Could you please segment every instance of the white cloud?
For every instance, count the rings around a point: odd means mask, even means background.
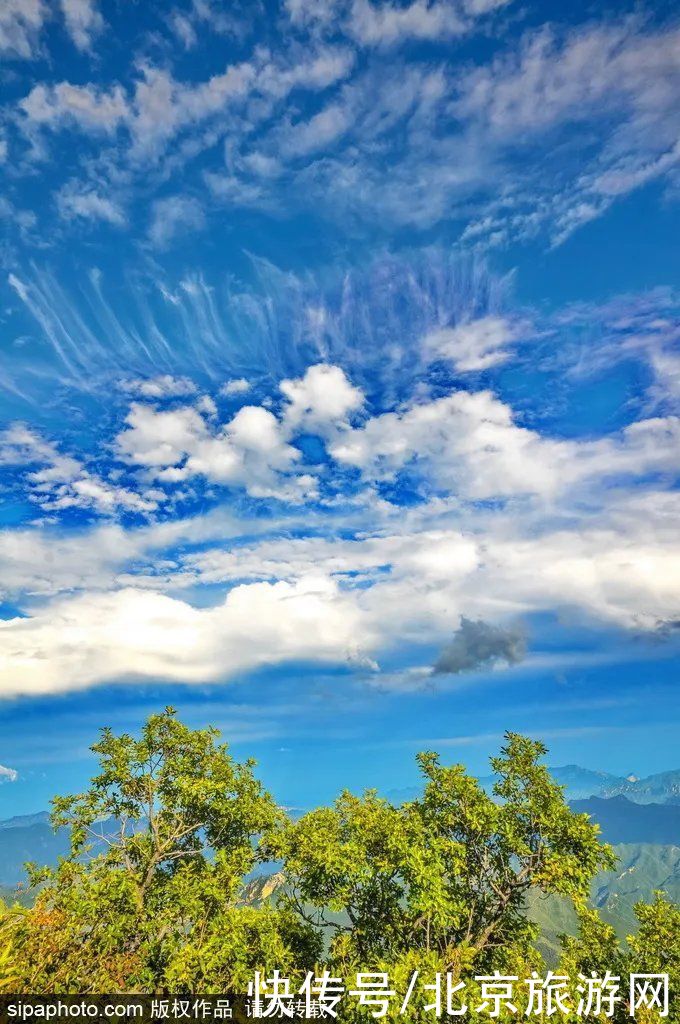
[[[48,10],[43,0],[4,0],[0,6],[0,54],[28,59],[32,56],[41,29],[48,16]]]
[[[361,407],[364,398],[361,390],[353,386],[339,367],[318,363],[309,368],[302,378],[281,380],[280,390],[287,401],[280,421],[267,407],[245,405],[225,424],[208,423],[202,412],[214,421],[217,411],[214,403],[209,407],[200,404],[165,410],[141,403],[133,403],[126,420],[127,428],[118,435],[116,442],[118,454],[126,463],[147,468],[160,480],[175,483],[199,476],[216,483],[245,487],[253,497],[277,497],[283,500],[301,501],[316,494],[317,482],[310,474],[295,472],[302,453],[288,442],[296,433],[310,432],[329,437],[348,427],[347,416]],[[244,394],[243,381],[231,381],[227,395]]]
[[[338,0],[284,0],[285,9],[292,23],[298,26],[306,26],[316,24],[329,24],[337,18],[339,6]]]
[[[64,528],[56,524],[20,529],[0,530],[0,591],[4,596],[16,599],[22,594],[50,596],[66,591],[107,590],[115,588],[126,578],[134,581],[134,585],[162,589],[171,583],[175,588],[194,581],[171,556],[171,550],[176,544],[194,546],[240,536],[244,532],[252,536],[264,527],[261,521],[241,521],[222,508],[208,514],[184,519],[170,519],[125,529],[117,522],[107,521],[88,528]]]
[[[234,206],[241,207],[255,206],[260,207],[265,204],[265,192],[258,184],[243,180],[236,175],[218,174],[206,171],[204,175],[204,179],[212,194],[224,203]]]
[[[199,124],[216,115],[222,115],[232,106],[239,107],[253,95],[275,102],[285,99],[293,89],[322,90],[348,75],[353,61],[352,52],[328,48],[295,64],[277,62],[255,54],[253,60],[230,66],[225,71],[197,84],[177,82],[167,71],[146,65],[143,69],[143,77],[136,85],[129,126],[133,137],[133,155],[140,159],[156,156],[171,138],[183,130]],[[261,113],[267,111],[266,104]]]
[[[680,552],[677,545],[678,495],[648,494],[618,501],[600,522],[559,529],[498,510],[467,516],[465,529],[422,527],[440,516],[435,507],[420,510],[412,523],[402,509],[394,509],[393,533],[381,531],[379,517],[372,514],[373,530],[351,539],[283,536],[204,551],[200,525],[168,524],[164,539],[157,526],[131,537],[113,527],[94,532],[90,544],[80,538],[76,547],[87,558],[101,558],[102,544],[114,564],[121,551],[132,566],[146,548],[192,536],[197,548],[176,572],[187,574],[187,584],[239,582],[217,606],[203,609],[159,593],[150,579],[105,593],[95,587],[88,593],[55,599],[23,618],[0,623],[0,694],[53,692],[134,676],[161,681],[210,682],[267,664],[306,658],[322,661],[367,660],[404,641],[441,643],[463,614],[502,624],[534,611],[564,610],[630,629],[653,629],[676,615],[680,586]],[[72,577],[77,560],[54,545],[56,559]],[[38,569],[35,546],[23,553],[34,574]],[[17,559],[21,544],[7,546],[7,554]],[[92,586],[103,568],[92,561]]]
[[[228,67],[225,71],[197,84],[182,83],[175,80],[168,71],[148,65],[142,67],[143,76],[136,84],[130,124],[133,140],[133,154],[140,158],[157,154],[169,140],[181,130],[222,112],[230,103],[239,102],[248,96],[254,85],[257,70],[254,64],[246,62]]]
[[[639,18],[593,21],[568,29],[528,29],[518,40],[494,40],[495,56],[460,66],[453,55],[437,55],[437,64],[383,53],[377,66],[365,53],[358,62],[354,44],[388,48],[407,40],[436,43],[472,31],[482,18],[505,5],[503,0],[393,0],[288,0],[289,51],[255,46],[245,58],[202,80],[179,80],[168,67],[138,63],[132,85],[37,84],[20,103],[26,136],[39,148],[40,129],[76,128],[103,138],[98,160],[93,160],[101,179],[81,195],[63,199],[64,214],[121,223],[120,186],[160,162],[160,182],[194,160],[196,180],[223,204],[293,213],[323,203],[327,216],[427,227],[442,220],[469,219],[462,238],[487,248],[548,231],[555,245],[603,214],[617,198],[653,180],[667,179],[678,171],[679,94],[678,28],[646,26]],[[178,199],[164,231],[161,207],[151,226],[151,242],[162,247],[172,239],[173,228],[200,228],[204,218],[193,199]],[[215,26],[223,12],[197,0],[189,9],[171,12],[166,19],[187,46],[194,46],[199,21]],[[101,21],[93,0],[61,0],[82,45],[88,44]],[[298,101],[297,91],[318,92],[340,85],[320,107]],[[197,165],[196,155],[209,149],[226,154],[227,167]],[[37,25],[45,15],[38,0],[27,0],[26,8]],[[566,158],[538,157],[536,147],[547,144]],[[14,26],[19,8],[12,0],[7,19]],[[385,166],[390,168],[389,188],[385,188]],[[574,130],[589,122],[592,132]]]
[[[113,133],[129,116],[128,103],[122,87],[117,85],[106,91],[93,85],[81,86],[63,82],[50,86],[37,84],[26,97],[20,101],[19,106],[30,122],[36,125],[57,128],[68,126],[77,126],[94,133]]]
[[[287,155],[295,157],[304,156],[319,149],[323,149],[333,142],[346,132],[351,123],[349,110],[345,107],[338,103],[332,103],[306,121],[299,122],[289,127],[285,132],[282,140],[284,151]]]
[[[481,16],[493,11],[500,9],[508,4],[511,0],[463,0],[463,6],[468,13],[474,16]]]
[[[77,127],[92,133],[111,133],[124,125],[131,136],[130,158],[137,162],[157,158],[170,140],[180,132],[196,127],[211,118],[224,114],[231,106],[238,107],[256,93],[264,102],[262,117],[270,110],[267,104],[280,102],[296,89],[319,91],[346,77],[353,65],[354,57],[349,49],[327,48],[313,53],[296,63],[272,59],[262,51],[257,51],[252,60],[229,66],[222,72],[200,82],[179,82],[165,69],[145,63],[130,95],[118,83],[105,90],[93,84],[75,85],[64,81],[49,86],[38,83],[18,105],[30,125],[53,128]]]
[[[457,5],[444,1],[431,3],[427,0],[416,0],[406,7],[386,2],[375,4],[368,0],[353,0],[348,29],[357,40],[365,45],[392,45],[408,39],[432,40],[463,35],[469,26]]]
[[[67,30],[77,48],[82,51],[86,51],[90,49],[94,37],[98,35],[104,28],[104,21],[96,6],[96,0],[60,0],[62,11],[65,19]]]
[[[197,42],[197,35],[190,19],[178,11],[175,11],[172,15],[170,21],[171,28],[187,50],[193,49]]]
[[[680,591],[680,497],[673,488],[680,472],[680,418],[653,416],[598,438],[564,438],[522,426],[510,405],[489,391],[456,391],[438,399],[416,384],[411,399],[380,415],[368,416],[362,392],[340,366],[323,362],[271,389],[269,406],[248,404],[222,422],[215,404],[184,379],[162,374],[125,383],[128,392],[159,403],[133,402],[124,427],[108,450],[120,459],[105,480],[28,428],[16,426],[2,434],[1,457],[23,470],[30,495],[45,509],[89,508],[108,514],[166,500],[160,481],[170,497],[186,488],[199,496],[201,483],[240,487],[256,498],[275,497],[292,505],[323,490],[316,505],[236,522],[232,512],[126,530],[112,523],[72,535],[53,527],[0,531],[0,583],[28,616],[0,626],[0,654],[5,660],[0,692],[49,692],[137,674],[149,679],[208,681],[285,659],[376,659],[403,642],[442,644],[463,615],[503,626],[525,614],[557,611],[629,629],[654,629],[676,617]],[[462,372],[503,355],[519,328],[493,316],[467,321],[463,309],[436,318],[460,326],[427,344],[445,353]],[[600,314],[609,331],[623,331],[624,344],[650,358],[672,354],[673,317],[658,314],[658,298],[640,310],[630,301]],[[294,437],[309,432],[322,437],[333,460],[313,477],[305,472]],[[403,507],[386,500],[374,482],[395,479],[403,470],[419,499]],[[234,588],[216,608],[195,607],[177,597],[204,586]],[[348,465],[359,469],[365,483],[346,491]],[[139,495],[120,484],[129,479],[149,481]],[[201,293],[196,280],[188,279],[177,294]],[[677,367],[672,362],[657,369],[671,384]],[[230,394],[244,394],[244,377],[226,387]],[[301,310],[319,310],[303,296]],[[360,647],[348,652],[348,638]]]
[[[210,426],[195,407],[184,407],[169,411],[160,411],[153,407],[134,403],[126,420],[128,427],[117,438],[118,453],[123,460],[135,465],[146,467],[161,481],[176,483],[198,475],[215,483],[243,487],[254,497],[274,497],[289,501],[299,501],[316,494],[316,482],[312,476],[293,472],[301,453],[285,441],[278,419],[268,410],[258,406],[244,406],[223,426]]]
[[[519,47],[475,68],[460,79],[452,110],[471,132],[483,139],[485,150],[494,156],[506,179],[518,182],[513,199],[487,203],[488,214],[476,220],[477,231],[504,244],[514,237],[530,237],[547,224],[556,246],[579,228],[601,216],[616,198],[677,169],[679,122],[677,96],[680,85],[680,32],[677,27],[643,31],[639,20],[630,18],[576,27],[562,37],[547,27],[524,35]],[[541,162],[540,179],[526,160],[526,144],[561,130],[566,152],[578,154],[579,174],[571,180],[545,173],[545,162]],[[582,145],[583,133],[566,131],[590,123],[592,139],[598,131],[601,141],[595,159]],[[485,219],[490,226],[490,234],[479,230]]]
[[[196,445],[209,437],[205,421],[196,409],[188,406],[168,411],[161,411],[150,405],[133,403],[126,419],[127,429],[118,435],[117,442],[118,453],[124,460],[136,465],[162,468],[179,464]]]
[[[225,383],[221,389],[221,394],[230,397],[236,395],[243,394],[249,391],[251,387],[250,382],[244,378],[235,378]]]
[[[680,162],[680,140],[666,152],[648,161],[634,159],[630,157],[620,164],[598,175],[595,179],[592,186],[593,191],[610,197],[624,195],[666,173]]]
[[[408,40],[433,41],[461,36],[473,29],[474,19],[486,15],[507,4],[509,0],[417,0],[407,3],[366,0],[286,0],[285,6],[291,22],[298,27],[303,28],[341,31],[365,46],[392,46]]]
[[[195,403],[197,410],[210,418],[215,418],[218,414],[218,409],[216,404],[210,395],[203,395]]]
[[[45,511],[59,511],[69,508],[93,509],[104,515],[114,515],[122,511],[145,513],[155,510],[158,506],[157,498],[139,494],[117,484],[106,481],[88,471],[79,460],[59,452],[55,445],[45,440],[22,424],[15,424],[0,434],[0,464],[19,466],[26,469],[34,464],[42,467],[26,473],[26,480],[29,486],[32,499]]]
[[[505,362],[509,357],[508,345],[516,338],[513,326],[502,317],[490,315],[451,327],[442,328],[429,333],[422,343],[428,357],[448,360],[460,373],[481,371]]]
[[[9,781],[10,782],[16,782],[19,776],[17,771],[2,765],[0,765],[0,783]]]
[[[289,432],[309,431],[323,436],[343,428],[346,424],[348,415],[360,409],[364,400],[363,391],[351,384],[341,367],[322,363],[310,366],[301,379],[287,379],[280,382],[280,389],[289,402],[284,414],[284,425]]]
[[[258,542],[196,551],[187,555],[184,565],[193,581],[227,584],[242,580],[284,579],[291,582],[313,571],[335,579],[354,597],[377,642],[372,654],[408,639],[420,642],[426,637],[438,642],[447,636],[461,615],[503,623],[533,611],[560,610],[634,629],[653,629],[675,616],[680,592],[680,550],[677,543],[678,495],[651,494],[620,499],[586,525],[581,518],[568,528],[555,527],[551,517],[499,508],[487,513],[455,506],[462,527],[451,526],[451,513],[442,516],[436,505],[420,509],[412,520],[398,507],[384,522],[374,508],[367,515],[366,525],[355,538],[306,536],[264,538]]]
[[[58,210],[61,217],[66,220],[80,219],[89,220],[101,220],[116,226],[123,226],[126,222],[125,214],[119,205],[112,199],[97,192],[93,187],[76,183],[70,183],[59,191],[56,197]]]
[[[677,473],[680,469],[680,418],[672,417],[651,419],[634,423],[613,437],[590,441],[570,441],[545,437],[514,422],[512,410],[489,391],[476,392],[458,391],[447,397],[413,405],[401,413],[389,412],[368,420],[363,426],[346,432],[330,444],[330,454],[341,463],[360,468],[366,479],[390,479],[412,462],[435,486],[472,499],[534,494],[549,498],[582,482],[656,473]]]
[[[149,240],[155,247],[166,248],[178,234],[202,228],[205,223],[205,213],[199,201],[192,196],[176,195],[155,201],[153,205],[152,218],[148,231]]]
[[[0,621],[0,695],[37,694],[80,688],[102,681],[138,677],[163,681],[203,683],[221,680],[268,664],[307,659],[341,663],[359,655],[362,643],[371,641],[352,601],[340,593],[333,581],[313,576],[290,585],[284,582],[243,585],[232,589],[222,604],[212,608],[195,608],[185,602],[157,593],[128,589],[106,594],[91,594],[60,600],[26,618]]]
[[[662,401],[667,398],[680,399],[680,352],[659,348],[651,353],[650,362],[656,379],[655,392],[657,397]]]
[[[621,106],[657,119],[660,114],[672,113],[674,105],[674,86],[680,73],[677,30],[653,32],[645,35],[636,31],[638,26],[630,20],[612,24],[591,25],[576,28],[561,41],[548,28],[526,35],[519,50],[474,70],[462,80],[456,110],[459,115],[480,117],[499,133],[510,136],[519,131],[536,130],[565,120],[582,121],[593,116],[601,116]]]
[[[120,387],[126,392],[151,399],[159,399],[183,396],[193,394],[196,390],[195,384],[186,377],[176,377],[169,374],[164,374],[151,378],[122,381]]]
[[[272,62],[264,67],[258,79],[258,88],[262,92],[282,99],[295,89],[306,89],[312,91],[321,91],[345,79],[353,68],[355,63],[355,55],[351,49],[344,47],[327,47],[311,53],[298,63],[287,65]]]

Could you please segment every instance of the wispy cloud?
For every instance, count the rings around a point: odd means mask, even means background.
[[[159,248],[164,248],[178,235],[188,231],[200,229],[205,223],[205,213],[200,203],[195,197],[182,195],[176,195],[158,200],[154,203],[151,222],[148,231],[148,236],[151,244]]]
[[[125,225],[126,218],[121,206],[110,197],[103,195],[90,186],[70,182],[57,193],[56,200],[61,217],[67,220],[82,219],[88,221],[104,221],[115,226],[121,227]]]
[[[104,30],[104,20],[97,7],[97,0],[60,0],[61,7],[64,17],[67,30],[78,50],[86,51],[91,48],[94,38]]]
[[[414,0],[407,4],[365,0],[296,0],[287,4],[271,46],[244,45],[241,58],[208,77],[180,78],[170,61],[139,60],[118,80],[38,82],[17,102],[18,146],[48,159],[44,140],[66,131],[79,134],[91,149],[65,161],[66,181],[83,179],[79,206],[94,218],[120,224],[121,209],[114,196],[124,183],[129,195],[149,206],[168,201],[163,192],[169,177],[185,176],[183,194],[190,197],[206,182],[216,212],[235,205],[282,216],[313,210],[337,225],[408,226],[420,229],[445,222],[456,223],[468,244],[490,248],[544,235],[554,247],[603,214],[622,197],[652,181],[672,181],[678,166],[678,31],[676,25],[654,25],[637,18],[609,18],[563,27],[520,28],[494,40],[490,55],[464,61],[436,50],[429,61],[415,59],[407,44],[432,45],[482,29],[499,12],[512,18],[512,5],[493,0]],[[200,25],[233,34],[234,25],[219,24],[224,14],[203,1],[170,16],[169,27],[184,48],[197,54]],[[67,26],[80,49],[87,49],[104,26],[93,0],[62,0]],[[9,4],[5,36],[27,54],[46,14],[38,0],[32,0],[25,17]],[[208,229],[208,215],[191,220],[193,229]],[[170,243],[171,231],[158,244]]]
[[[43,25],[48,16],[48,9],[43,0],[5,0],[0,10],[0,52],[6,55],[22,58],[29,58],[33,55],[38,36]]]
[[[17,770],[0,765],[0,784],[3,782],[16,782],[19,776]]]

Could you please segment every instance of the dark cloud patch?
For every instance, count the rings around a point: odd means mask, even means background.
[[[661,640],[668,640],[671,638],[680,634],[680,619],[661,620],[657,625],[656,632],[656,637]]]
[[[518,629],[506,629],[483,621],[461,617],[460,627],[455,633],[451,642],[443,648],[433,667],[432,674],[460,674],[491,666],[501,660],[510,666],[522,661],[526,653],[526,639],[524,633]]]

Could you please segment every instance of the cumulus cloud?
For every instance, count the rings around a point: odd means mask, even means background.
[[[286,441],[279,422],[272,412],[260,406],[244,406],[224,426],[209,425],[199,409],[193,406],[161,411],[152,406],[134,403],[126,419],[127,428],[117,436],[117,450],[123,460],[134,465],[146,467],[158,480],[175,483],[198,475],[216,483],[245,487],[253,497],[277,497],[283,500],[299,501],[316,493],[316,481],[307,474],[294,474],[295,465],[301,453]]]
[[[512,409],[489,391],[458,391],[446,397],[412,405],[403,412],[391,412],[369,419],[363,426],[349,430],[329,445],[332,456],[343,464],[359,468],[367,480],[392,479],[408,464],[419,465],[439,487],[474,499],[533,494],[549,497],[585,481],[679,471],[680,418],[671,416],[635,422],[613,437],[576,441],[546,437],[515,423]]]
[[[330,431],[335,432],[345,426],[349,415],[361,408],[364,398],[362,391],[351,383],[340,367],[326,364],[317,364],[309,367],[302,379],[284,379],[280,384],[280,389],[289,402],[283,420],[289,432],[305,431],[322,435]]]
[[[444,647],[437,658],[432,670],[433,674],[459,674],[474,671],[492,666],[503,661],[508,665],[516,665],[524,659],[526,652],[526,639],[523,633],[516,629],[509,629],[494,625],[480,619],[476,620],[461,617],[460,625],[451,642]]]
[[[44,509],[89,508],[111,516],[113,509],[142,510],[141,502],[163,504],[185,489],[210,495],[220,486],[245,490],[252,498],[279,498],[278,512],[245,520],[198,518],[191,523],[158,522],[142,529],[101,528],[70,537],[52,530],[0,530],[0,580],[5,592],[42,594],[43,604],[5,628],[6,677],[31,690],[82,685],[135,670],[150,679],[165,674],[178,635],[193,637],[190,658],[178,660],[175,677],[216,678],[228,671],[213,652],[220,628],[231,638],[232,614],[193,606],[176,595],[205,585],[226,590],[225,608],[258,594],[265,604],[249,606],[253,617],[280,614],[271,594],[281,594],[284,611],[311,577],[321,579],[332,608],[341,608],[340,637],[357,630],[363,658],[376,659],[399,642],[443,644],[459,616],[461,628],[445,651],[450,666],[471,666],[475,655],[511,662],[521,651],[520,637],[506,624],[535,613],[566,610],[571,616],[653,633],[676,617],[680,590],[680,554],[677,544],[680,498],[672,486],[680,471],[680,421],[674,416],[649,417],[600,437],[558,437],[522,426],[511,406],[489,391],[456,390],[433,399],[422,386],[392,411],[368,416],[364,393],[340,365],[319,362],[271,387],[269,399],[220,414],[220,408],[183,378],[166,375],[135,379],[123,385],[136,399],[108,452],[115,460],[108,474],[90,473],[87,464],[25,426],[16,425],[0,436],[0,454],[6,465],[19,467],[30,496]],[[309,432],[321,438],[330,457],[307,473],[295,439]],[[116,661],[102,619],[129,633],[134,647]],[[409,505],[383,497],[394,489],[379,486],[407,472]],[[141,624],[136,640],[125,619],[127,603]],[[281,658],[296,657],[293,639],[282,640]],[[246,643],[244,669],[261,663]],[[348,466],[358,470],[348,491]],[[273,640],[265,658],[276,660]],[[31,649],[30,673],[22,668]],[[455,349],[470,359],[469,346]],[[294,505],[312,499],[301,512]]]
[[[283,500],[301,501],[317,494],[317,482],[311,474],[295,472],[302,453],[289,442],[297,434],[309,432],[324,436],[335,436],[344,429],[350,429],[346,418],[363,404],[363,393],[351,383],[339,367],[319,363],[309,368],[302,378],[281,380],[280,391],[287,400],[281,418],[264,406],[244,405],[226,424],[215,424],[218,410],[213,401],[205,396],[195,405],[162,410],[139,402],[133,404],[126,419],[127,428],[119,434],[116,443],[119,456],[128,464],[145,467],[159,481],[175,483],[199,476],[216,483],[245,487],[253,497],[276,497]],[[137,392],[147,397],[161,397],[170,393],[175,383],[173,378],[160,378],[145,385],[134,384]],[[229,383],[223,391],[228,396],[244,394],[249,384],[241,378]]]
[[[251,386],[250,382],[244,378],[234,378],[225,383],[220,390],[224,396],[229,397],[244,394],[250,390]]]
[[[290,584],[284,582],[241,585],[230,591],[223,603],[211,608],[196,608],[183,601],[157,593],[128,589],[106,594],[92,594],[63,599],[27,618],[0,621],[0,696],[48,693],[83,687],[103,681],[139,677],[168,681],[204,683],[227,679],[247,670],[288,660],[311,660],[341,663],[360,655],[361,643],[371,641],[352,601],[342,595],[332,581],[322,578],[309,578]]]

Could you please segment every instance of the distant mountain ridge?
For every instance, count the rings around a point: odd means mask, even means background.
[[[670,803],[660,804],[636,804],[623,794],[612,797],[593,797],[583,800],[571,801],[571,808],[580,813],[588,813],[600,827],[602,840],[613,844],[671,845],[680,847],[680,805]]]
[[[624,778],[570,764],[551,768],[551,773],[557,782],[565,787],[565,795],[577,811],[589,813],[601,826],[603,840],[616,844],[672,845],[680,847],[680,770],[664,772],[640,779],[631,776]],[[0,821],[0,887],[14,887],[25,878],[24,864],[28,861],[44,864],[53,864],[69,850],[66,830],[52,831],[47,812],[40,813],[15,817]],[[411,800],[420,794],[420,790],[414,787],[387,793],[393,801]],[[486,792],[491,792],[495,781],[492,776],[479,779]]]
[[[44,824],[49,825],[50,817],[48,812],[44,811],[29,815],[22,815],[14,816],[8,819],[0,820],[0,831],[16,828],[24,828],[39,824]]]
[[[39,864],[55,864],[59,857],[68,853],[69,843],[68,831],[61,829],[55,833],[50,824],[48,813],[23,816],[16,816],[0,823],[0,887],[14,887],[25,878],[24,864],[29,861]]]
[[[602,840],[612,844],[618,860],[615,869],[596,875],[591,888],[591,901],[622,938],[636,929],[634,906],[638,900],[650,901],[656,889],[664,890],[672,901],[680,901],[680,803],[673,802],[674,788],[680,773],[670,772],[633,782],[570,765],[552,771],[570,793],[581,793],[595,783],[603,793],[615,793],[611,796],[589,795],[582,799],[571,799],[571,805],[576,812],[589,814],[600,826]],[[24,864],[28,860],[43,864],[54,864],[68,849],[67,830],[52,831],[47,813],[13,817],[0,823],[0,898],[12,903],[17,898],[16,887],[25,877]],[[573,933],[576,926],[574,911],[567,901],[552,897],[547,900],[532,892],[529,897],[529,914],[541,929],[540,948],[551,964],[557,961],[560,933]],[[258,903],[271,899],[285,882],[284,874],[262,865],[263,873],[249,880],[244,893],[245,903]],[[663,803],[648,802],[647,797],[652,792],[665,798]],[[31,893],[19,894],[21,902],[30,903]],[[415,793],[408,796],[393,794],[392,799],[411,799]],[[493,780],[483,780],[486,788],[492,786]],[[624,793],[615,791],[622,785],[628,787]]]
[[[680,804],[680,769],[668,771],[640,778],[632,774],[626,777],[589,769],[573,764],[548,768],[555,782],[565,787],[565,796],[570,802],[594,797],[609,798],[624,796],[634,804],[661,803]],[[421,792],[418,786],[388,791],[387,796],[396,801],[402,802],[416,798]],[[490,795],[497,780],[494,776],[482,776],[478,780],[483,789]]]
[[[565,786],[565,795],[570,802],[593,797],[609,798],[624,796],[630,801],[637,804],[662,803],[680,803],[680,769],[663,772],[643,778],[638,778],[632,774],[626,777],[620,777],[571,764],[569,765],[550,768],[551,775],[561,785]],[[495,781],[493,777],[487,777],[480,780],[485,789],[491,789]]]

